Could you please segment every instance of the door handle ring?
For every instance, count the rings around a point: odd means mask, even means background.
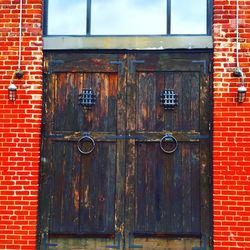
[[[173,153],[177,150],[178,146],[178,142],[176,138],[172,135],[170,134],[166,134],[165,137],[164,135],[160,141],[160,147],[163,152],[169,154]],[[165,146],[163,145],[166,144]],[[174,145],[169,145],[172,144]]]
[[[80,153],[86,155],[91,153],[95,148],[95,143],[94,139],[91,136],[85,135],[83,136],[79,139],[77,143],[77,147]]]

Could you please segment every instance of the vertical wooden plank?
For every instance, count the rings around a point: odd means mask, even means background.
[[[60,131],[60,130],[65,131],[79,131],[78,117],[79,115],[78,96],[80,89],[79,90],[81,75],[76,73],[57,73],[58,80],[56,81],[57,85],[55,89],[55,112],[54,114],[55,130]]]
[[[156,220],[155,216],[156,210],[155,211],[156,207],[155,208],[156,203],[155,199],[157,194],[155,193],[156,191],[155,176],[155,162],[156,164],[155,153],[156,153],[153,147],[154,146],[151,142],[150,144],[146,143],[146,149],[147,147],[146,156],[147,167],[146,172],[146,181],[147,179],[146,188],[146,200],[147,204],[146,205],[147,215],[146,228],[147,232],[152,231],[150,230],[155,230],[155,224]]]
[[[165,89],[165,76],[164,72],[156,72],[156,84],[154,88],[155,88],[155,98],[156,106],[155,125],[155,131],[161,131],[165,129],[164,124],[165,111],[163,107],[161,106],[160,97],[161,92]]]
[[[191,166],[192,170],[191,174],[192,182],[191,186],[192,202],[192,212],[191,231],[196,233],[200,233],[201,231],[201,191],[202,187],[200,185],[200,158],[199,160],[200,150],[199,143],[194,143],[191,147]]]
[[[170,161],[170,157],[160,151],[158,143],[154,143],[138,143],[137,150],[137,155],[141,156],[137,159],[136,172],[136,198],[135,227],[135,231],[139,233],[154,232],[154,233],[165,232],[172,232],[168,229],[171,215],[170,210],[171,203],[170,201],[169,174],[171,166]]]
[[[171,193],[171,204],[170,208],[171,214],[171,231],[174,232],[182,232],[182,205],[183,201],[182,186],[181,177],[182,179],[181,166],[181,161],[182,157],[183,147],[182,143],[179,143],[178,149],[175,153],[170,156],[173,157],[173,167],[172,165],[173,170],[171,188],[172,192]]]
[[[169,218],[167,214],[168,213],[166,204],[169,202],[169,195],[167,187],[166,189],[167,176],[166,172],[167,174],[165,163],[164,165],[165,155],[161,155],[161,151],[158,143],[153,143],[154,150],[155,154],[155,158],[154,160],[155,164],[152,166],[155,170],[155,227],[154,231],[157,232],[166,232],[167,230],[167,225],[169,221]]]
[[[201,229],[202,235],[208,239],[212,234],[212,212],[211,214],[212,209],[211,188],[212,183],[210,182],[211,178],[212,171],[211,166],[211,155],[210,140],[202,140],[200,143],[200,184],[202,188],[201,191]],[[210,79],[208,74],[204,75],[202,68],[201,67],[200,78],[200,130],[203,135],[207,135],[211,138],[211,133],[209,130],[210,112],[211,104]],[[209,65],[209,60],[211,60],[211,54],[206,56],[207,65]],[[210,249],[209,240],[207,240],[207,249]],[[208,70],[206,68],[206,73]]]
[[[172,190],[171,188],[173,175],[174,157],[171,155],[166,154],[160,150],[159,151],[157,159],[161,159],[161,165],[163,169],[163,173],[162,176],[163,180],[163,184],[162,205],[162,212],[163,210],[161,221],[165,224],[162,224],[163,232],[172,232],[172,208],[171,210],[172,202],[171,203],[172,195]]]
[[[154,72],[150,72],[152,73],[147,73],[147,78],[145,81],[145,83],[147,86],[148,99],[147,104],[148,114],[147,127],[147,131],[153,131],[155,130],[156,110],[156,73]]]
[[[136,144],[135,139],[126,139],[126,169],[125,192],[126,201],[125,214],[125,236],[127,240],[129,237],[129,232],[133,233],[134,231],[135,213],[134,215],[135,209],[135,172],[137,155],[136,152]],[[137,92],[137,88],[138,74],[136,71],[133,73],[129,71],[127,74],[127,99],[126,106],[127,104],[126,124],[127,132],[130,136],[131,130],[133,133],[136,129],[136,110]],[[135,60],[135,55],[131,54],[128,57],[128,62],[131,60]],[[145,105],[145,113],[147,111]]]
[[[109,79],[107,74],[100,73],[100,83],[99,81],[100,86],[100,103],[99,116],[100,114],[99,126],[100,130],[109,131],[108,124],[108,94],[109,90],[108,89]]]
[[[113,74],[111,73],[107,76],[109,77],[108,86],[108,114],[107,123],[107,127],[109,130],[110,131],[116,131],[117,124],[117,101],[118,85],[118,79],[117,74],[113,73]]]
[[[117,80],[117,74],[103,73],[87,73],[84,82],[84,88],[88,88],[93,90],[96,95],[96,103],[91,110],[85,112],[84,116],[85,126],[84,124],[85,131],[116,131],[116,110]]]
[[[192,208],[192,202],[191,204],[193,194],[191,192],[191,180],[192,182],[191,175],[192,170],[191,159],[191,151],[190,153],[191,144],[189,143],[183,143],[182,159],[181,164],[182,180],[181,178],[182,188],[182,196],[183,194],[182,201],[182,213],[183,217],[182,224],[183,229],[182,229],[184,233],[188,233],[192,232],[191,229]]]
[[[101,183],[100,184],[99,189],[101,194],[100,197],[100,201],[104,203],[105,207],[104,216],[105,223],[104,224],[104,231],[109,232],[113,234],[115,233],[115,210],[116,198],[115,200],[116,192],[116,159],[117,146],[115,142],[110,145],[111,143],[106,143],[107,151],[107,159],[109,159],[107,166],[107,170],[103,169],[103,177],[104,177]],[[103,190],[103,186],[105,186],[106,184],[106,190]],[[103,196],[104,200],[101,200]],[[113,167],[109,166],[112,165]]]
[[[73,152],[77,152],[73,143],[65,142],[55,142],[53,146],[53,159],[52,159],[54,171],[54,179],[53,202],[53,206],[51,220],[51,233],[78,233],[79,221],[79,190],[80,168],[80,159],[78,155]]]
[[[190,74],[191,79],[190,80],[190,86],[189,86],[191,91],[190,92],[190,108],[191,112],[189,120],[190,122],[190,130],[192,130],[199,131],[200,127],[200,120],[199,122],[200,114],[199,106],[200,94],[200,79],[199,72],[191,72]]]
[[[135,204],[135,231],[141,233],[146,231],[145,224],[147,223],[145,223],[147,219],[147,213],[146,209],[147,205],[146,198],[147,194],[146,187],[147,176],[146,174],[147,166],[147,162],[145,158],[147,154],[146,145],[145,143],[138,143],[137,146],[137,155],[140,155],[137,160],[136,179],[136,183]]]
[[[80,114],[79,114],[82,119],[82,121],[80,120],[81,127],[81,131],[88,132],[93,131],[93,122],[95,118],[97,110],[96,105],[94,105],[91,110],[86,111],[85,112],[81,106],[80,109]],[[93,85],[92,82],[92,74],[88,72],[84,72],[83,74],[82,83],[82,89],[80,90],[80,94],[81,93],[83,89],[92,89],[96,95],[97,93],[94,83]]]
[[[91,165],[93,165],[92,161],[94,161],[94,157],[96,153],[97,151],[98,153],[98,146],[97,146],[94,152],[88,155],[84,156],[81,157],[81,169],[80,190],[80,219],[79,232],[82,233],[94,231],[94,230],[89,223],[92,219],[92,213],[93,205],[92,196],[94,191],[92,190],[93,188],[90,181],[91,172],[95,172],[95,168]],[[95,184],[94,187],[95,189]]]
[[[189,131],[193,129],[190,126],[191,122],[190,121],[191,110],[190,103],[190,97],[191,91],[196,91],[194,88],[194,90],[190,88],[190,73],[188,72],[181,72],[180,75],[181,93],[181,98],[180,96],[181,102],[181,112],[180,117],[181,121],[180,126],[182,127],[178,128],[182,131]]]
[[[46,73],[44,78],[43,87],[43,113],[41,143],[40,173],[39,174],[39,200],[38,223],[38,229],[37,246],[39,246],[40,250],[46,250],[46,244],[48,236],[50,223],[51,213],[51,205],[53,185],[53,170],[52,161],[50,153],[52,150],[52,141],[45,138],[45,136],[51,132],[53,128],[53,122],[54,100],[54,95],[53,88],[55,84],[56,78],[54,75],[52,76]],[[46,56],[45,60],[49,60],[50,58]]]
[[[182,88],[183,90],[182,81],[182,75],[181,68],[180,70],[173,73],[173,88],[176,93],[177,95],[178,93],[178,105],[172,114],[173,118],[173,131],[182,131],[182,109],[185,108],[185,104],[183,102],[183,93]]]
[[[102,154],[100,154],[98,166],[98,176],[97,181],[98,190],[97,213],[97,222],[98,226],[97,231],[98,232],[114,233],[115,225],[114,227],[115,217],[115,165],[116,155],[113,153],[116,152],[116,145],[112,143],[103,143],[102,148]]]
[[[49,152],[52,150],[52,146],[51,141],[45,140],[47,139],[42,138],[41,147],[41,161],[40,165],[39,188],[39,199],[38,222],[38,231],[37,244],[40,250],[46,250],[46,245],[48,237],[50,223],[51,215],[51,211],[52,191],[54,186],[53,184],[53,180],[52,163]]]
[[[115,206],[115,229],[116,237],[119,233],[122,237],[122,241],[121,244],[124,244],[125,238],[125,193],[126,163],[126,140],[117,140],[116,145],[117,145],[116,160],[116,183]],[[126,91],[127,91],[126,84],[127,78],[123,71],[127,71],[127,65],[123,69],[121,65],[118,69],[117,96],[116,94],[117,102],[117,111],[116,115],[117,119],[116,121],[117,127],[117,135],[122,135],[126,134],[126,125],[127,127],[126,121],[127,117],[126,116],[127,107],[126,100],[127,100]],[[117,59],[125,65],[125,63],[127,56],[121,53]]]
[[[115,162],[116,160],[114,152],[116,152],[116,148],[115,144],[99,142],[96,146],[95,150],[90,155],[82,156],[81,192],[80,229],[80,233],[102,234],[106,233],[107,234],[114,233],[114,227],[115,189]]]
[[[138,87],[134,89],[138,91],[136,94],[137,99],[136,101],[138,104],[138,112],[136,112],[137,120],[137,129],[142,131],[144,130],[145,132],[146,128],[146,122],[148,118],[148,108],[147,101],[148,91],[147,84],[145,84],[145,80],[146,78],[145,73],[138,73]]]
[[[97,131],[102,131],[102,126],[103,122],[102,117],[104,116],[105,110],[105,106],[102,106],[102,103],[104,103],[104,96],[102,92],[103,92],[103,87],[102,74],[100,73],[92,73],[92,79],[91,84],[92,82],[93,89],[95,89],[96,96],[95,115],[93,118],[93,125],[92,130]]]
[[[164,129],[167,131],[175,131],[176,129],[175,125],[176,117],[178,118],[178,114],[177,112],[179,108],[179,106],[178,106],[173,110],[165,110],[163,109],[165,108],[161,107],[164,111],[165,123]],[[175,90],[179,90],[179,86],[175,87],[174,84],[174,73],[172,72],[164,72],[165,74],[165,84],[164,89],[173,89],[178,95],[178,91]]]

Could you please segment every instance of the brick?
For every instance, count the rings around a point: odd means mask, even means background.
[[[2,0],[0,8],[0,73],[0,117],[0,205],[0,212],[1,216],[0,225],[0,249],[35,249],[36,230],[35,230],[37,209],[38,167],[31,167],[26,171],[23,167],[34,166],[39,166],[39,154],[40,150],[39,146],[40,128],[41,110],[41,102],[36,102],[32,100],[32,95],[41,96],[42,82],[42,42],[41,34],[42,4],[42,0],[27,0],[23,5],[24,10],[23,35],[22,65],[30,65],[29,69],[22,66],[25,73],[24,78],[16,83],[18,84],[36,86],[36,89],[29,92],[23,89],[19,89],[16,103],[9,102],[7,98],[7,88],[13,72],[17,68],[18,52],[18,45],[19,19],[17,16],[19,13],[19,0]],[[28,234],[29,238],[23,239]],[[29,138],[35,141],[28,141]],[[21,138],[16,137],[20,135]],[[36,54],[32,51],[35,50]]]
[[[37,86],[37,89],[21,89],[18,93],[18,99],[15,105],[6,100],[7,96],[6,89],[17,64],[18,40],[18,26],[19,0],[2,0],[0,10],[0,76],[0,174],[1,180],[0,193],[1,215],[5,219],[4,224],[0,220],[0,249],[35,249],[38,177],[41,113],[42,67],[41,21],[42,17],[42,0],[27,0],[24,5],[24,23],[22,61],[27,73],[20,84],[24,85]],[[230,58],[235,59],[235,30],[236,26],[235,17],[235,7],[236,1],[222,0],[214,0],[214,111],[214,130],[213,134],[214,148],[213,155],[214,181],[213,185],[214,195],[214,249],[250,249],[249,205],[250,199],[249,189],[250,163],[250,113],[249,97],[244,104],[237,104],[235,100],[237,89],[240,79],[233,77],[232,71],[236,66],[235,61],[229,61]],[[250,78],[250,0],[239,1],[240,9],[240,37],[241,47],[239,53],[240,64],[246,76],[245,80],[248,85]],[[16,209],[16,217],[12,217],[14,212],[7,209]],[[34,178],[23,179],[31,173]],[[40,100],[32,100],[32,95]],[[19,182],[15,185],[13,184],[14,180]],[[18,140],[13,138],[19,136]],[[12,152],[14,147],[16,153]],[[14,224],[18,224],[17,229]]]
[[[242,104],[235,103],[235,98],[237,90],[237,85],[240,79],[236,79],[231,75],[226,75],[226,72],[230,72],[235,67],[234,63],[228,63],[226,60],[231,57],[236,58],[235,50],[229,48],[235,48],[235,30],[236,26],[235,19],[235,11],[236,1],[224,1],[214,0],[214,26],[215,30],[214,43],[214,105],[214,141],[216,146],[214,149],[214,168],[219,170],[214,172],[214,199],[215,201],[214,214],[222,214],[226,216],[224,219],[220,216],[214,217],[214,249],[250,249],[250,239],[245,237],[244,232],[246,229],[249,235],[249,214],[247,210],[249,206],[249,194],[244,192],[245,188],[250,186],[248,177],[249,173],[242,171],[242,166],[249,166],[250,143],[248,131],[250,131],[250,126],[248,118],[250,114],[249,106],[249,100]],[[247,22],[249,23],[249,11],[250,1],[239,1],[240,9],[239,31],[240,35],[241,48],[239,52],[239,60],[242,68],[246,75],[246,82],[249,83],[249,72],[250,62],[248,56],[250,53],[250,39]],[[232,237],[222,237],[223,234],[234,235],[233,240]],[[223,89],[219,86],[226,86],[230,83],[230,88]],[[222,173],[227,169],[226,176]],[[233,225],[230,227],[225,227],[228,225]],[[224,33],[225,37],[220,36]],[[224,108],[228,106],[228,110]],[[228,20],[230,25],[227,24]]]

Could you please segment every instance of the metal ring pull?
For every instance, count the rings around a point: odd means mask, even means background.
[[[95,146],[95,142],[93,138],[87,135],[85,135],[81,137],[78,141],[77,145],[79,152],[85,155],[89,154],[94,150]]]
[[[173,153],[177,150],[178,146],[178,142],[175,137],[170,134],[166,134],[160,141],[160,147],[162,151],[169,154]]]

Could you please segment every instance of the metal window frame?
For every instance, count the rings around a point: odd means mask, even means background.
[[[213,0],[207,0],[207,34],[171,34],[171,0],[167,0],[167,8],[166,12],[167,18],[166,17],[167,27],[166,34],[160,35],[91,35],[91,0],[87,0],[86,35],[48,35],[48,0],[44,0],[43,32],[43,47],[45,50],[74,49],[142,49],[158,49],[202,49],[213,48],[212,27],[212,9]]]

